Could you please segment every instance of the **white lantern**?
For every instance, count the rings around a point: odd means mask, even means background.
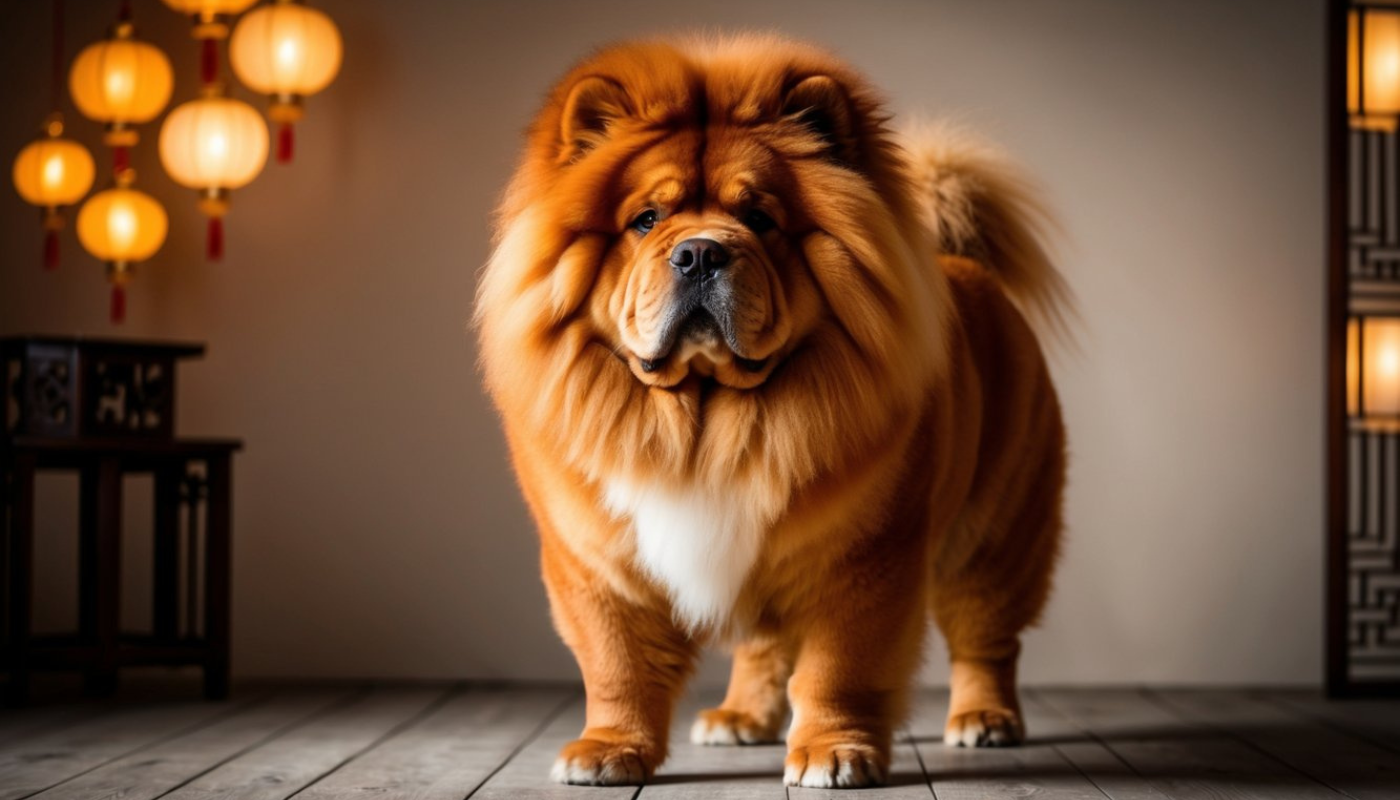
[[[222,258],[223,244],[222,218],[229,208],[229,192],[247,184],[260,173],[266,161],[269,139],[267,128],[260,114],[247,103],[223,96],[217,85],[209,88],[205,96],[178,106],[167,117],[160,133],[159,150],[162,164],[175,182],[200,191],[200,208],[209,218],[207,254],[212,261]]]
[[[291,159],[293,147],[293,124],[303,118],[303,98],[321,91],[330,84],[338,72],[342,56],[342,42],[338,29],[326,14],[292,0],[277,0],[252,11],[241,18],[233,33],[230,45],[230,58],[235,74],[249,89],[273,98],[268,112],[271,119],[279,124],[278,159],[285,162]]]

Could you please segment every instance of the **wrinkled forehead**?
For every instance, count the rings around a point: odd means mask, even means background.
[[[639,151],[620,174],[617,189],[633,205],[670,209],[709,206],[730,207],[743,206],[753,192],[768,192],[783,176],[778,160],[750,127],[730,125],[712,125],[707,127],[694,126],[678,129]]]

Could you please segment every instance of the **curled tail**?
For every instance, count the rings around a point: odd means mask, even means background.
[[[969,257],[982,262],[996,277],[1037,330],[1063,343],[1073,344],[1071,321],[1077,318],[1072,291],[1053,263],[1044,242],[1054,223],[1031,182],[1001,150],[956,127],[946,124],[927,124],[906,130],[901,137],[909,156],[911,172],[927,224],[934,234],[941,252]]]

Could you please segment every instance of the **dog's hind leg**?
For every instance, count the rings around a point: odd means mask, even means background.
[[[771,638],[754,638],[735,647],[731,676],[726,696],[719,707],[700,711],[691,731],[691,741],[697,744],[728,745],[770,743],[781,741],[783,724],[788,714],[787,683],[792,673],[794,654],[791,643]]]
[[[1063,451],[1057,440],[1048,454],[1042,477],[1012,503],[995,505],[996,512],[976,530],[966,528],[966,521],[951,531],[934,559],[930,597],[933,614],[947,641],[951,661],[950,704],[944,743],[956,746],[1005,746],[1019,743],[1026,737],[1016,687],[1019,633],[1037,620],[1048,596],[1060,537],[1060,499],[1063,471]]]

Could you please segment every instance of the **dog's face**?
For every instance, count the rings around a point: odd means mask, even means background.
[[[649,385],[673,388],[688,378],[711,379],[726,387],[750,389],[763,383],[794,344],[803,340],[819,317],[820,296],[800,246],[813,225],[794,201],[800,196],[795,175],[747,130],[721,129],[703,134],[692,130],[677,131],[638,152],[612,185],[612,235],[590,303],[590,319],[628,363],[637,379]]]
[[[590,476],[633,471],[644,461],[668,475],[707,470],[695,453],[708,451],[716,475],[731,475],[738,460],[784,458],[792,463],[771,471],[812,474],[893,414],[923,382],[940,349],[936,278],[919,272],[926,257],[902,155],[884,129],[884,115],[863,82],[839,62],[819,52],[757,39],[716,52],[662,43],[614,48],[579,66],[556,88],[532,129],[527,153],[502,207],[502,236],[483,280],[478,303],[488,377],[499,400],[529,406],[529,425],[552,437]]]
[[[587,227],[607,240],[588,307],[597,334],[625,359],[638,380],[650,386],[675,387],[692,377],[738,390],[760,386],[792,348],[806,338],[821,315],[822,295],[802,243],[829,223],[811,212],[832,204],[811,201],[825,192],[856,199],[848,186],[860,153],[855,105],[846,87],[827,74],[791,79],[791,85],[738,95],[724,75],[672,63],[672,71],[616,79],[589,73],[568,87],[557,131],[562,185],[582,184],[586,190],[560,192],[578,207],[588,206]]]

